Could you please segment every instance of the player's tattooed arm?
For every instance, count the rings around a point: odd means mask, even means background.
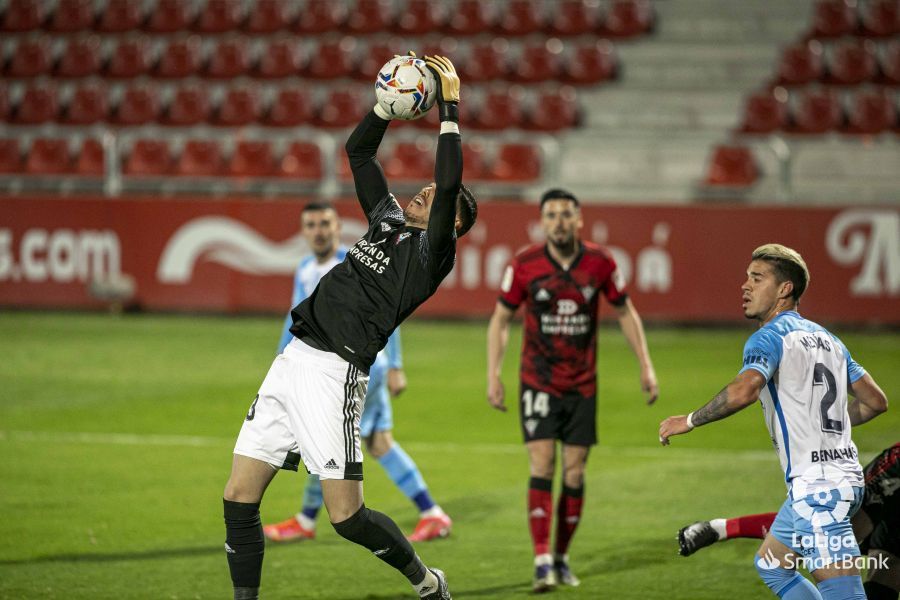
[[[680,415],[668,417],[660,424],[659,433],[659,441],[664,445],[668,445],[671,436],[689,433],[694,427],[725,418],[737,412],[756,401],[762,388],[766,383],[766,378],[759,372],[752,368],[738,375],[729,385],[724,388],[709,402],[689,415]]]

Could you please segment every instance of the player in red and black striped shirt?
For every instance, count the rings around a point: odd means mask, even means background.
[[[652,405],[658,394],[656,377],[647,347],[641,319],[624,290],[624,282],[608,249],[579,239],[583,223],[577,198],[567,191],[556,189],[546,192],[541,199],[541,221],[547,244],[533,245],[518,253],[503,277],[502,290],[488,329],[488,400],[493,407],[505,412],[504,387],[500,378],[510,323],[518,306],[525,304],[524,342],[521,359],[520,421],[530,460],[529,517],[535,555],[534,591],[543,593],[559,583],[579,585],[568,567],[567,550],[580,518],[584,487],[584,470],[590,447],[596,443],[596,334],[600,295],[616,308],[621,328],[639,361],[641,386]],[[552,484],[557,440],[562,441],[563,487],[557,508],[557,534],[554,555],[550,554],[549,546],[552,506]]]

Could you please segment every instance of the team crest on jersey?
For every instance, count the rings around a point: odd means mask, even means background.
[[[381,226],[382,232],[385,232],[390,231],[391,227],[388,223],[384,222],[381,222]]]
[[[596,291],[594,287],[590,286],[583,286],[580,290],[585,300],[589,302],[592,298]]]
[[[397,238],[395,245],[397,245],[403,241],[404,240],[411,236],[411,233],[407,232],[402,232]]]
[[[551,297],[550,293],[546,289],[542,288],[535,294],[535,301],[548,301]]]

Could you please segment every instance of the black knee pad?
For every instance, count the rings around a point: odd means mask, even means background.
[[[397,569],[402,571],[416,560],[416,555],[410,544],[396,525],[390,518],[379,512],[370,510],[363,505],[356,513],[344,521],[333,524],[335,531],[346,539],[369,549],[380,559]]]

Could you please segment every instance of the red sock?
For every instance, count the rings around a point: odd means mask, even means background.
[[[777,513],[763,513],[765,514],[749,515],[726,520],[726,532],[728,538],[753,538],[764,539],[771,527]]]
[[[528,505],[530,530],[532,538],[535,555],[545,554],[549,553],[549,542],[552,514],[552,480],[539,478],[531,477],[529,483]]]
[[[557,530],[555,552],[561,555],[567,553],[570,542],[580,521],[582,509],[584,488],[570,488],[564,485],[557,507]]]

